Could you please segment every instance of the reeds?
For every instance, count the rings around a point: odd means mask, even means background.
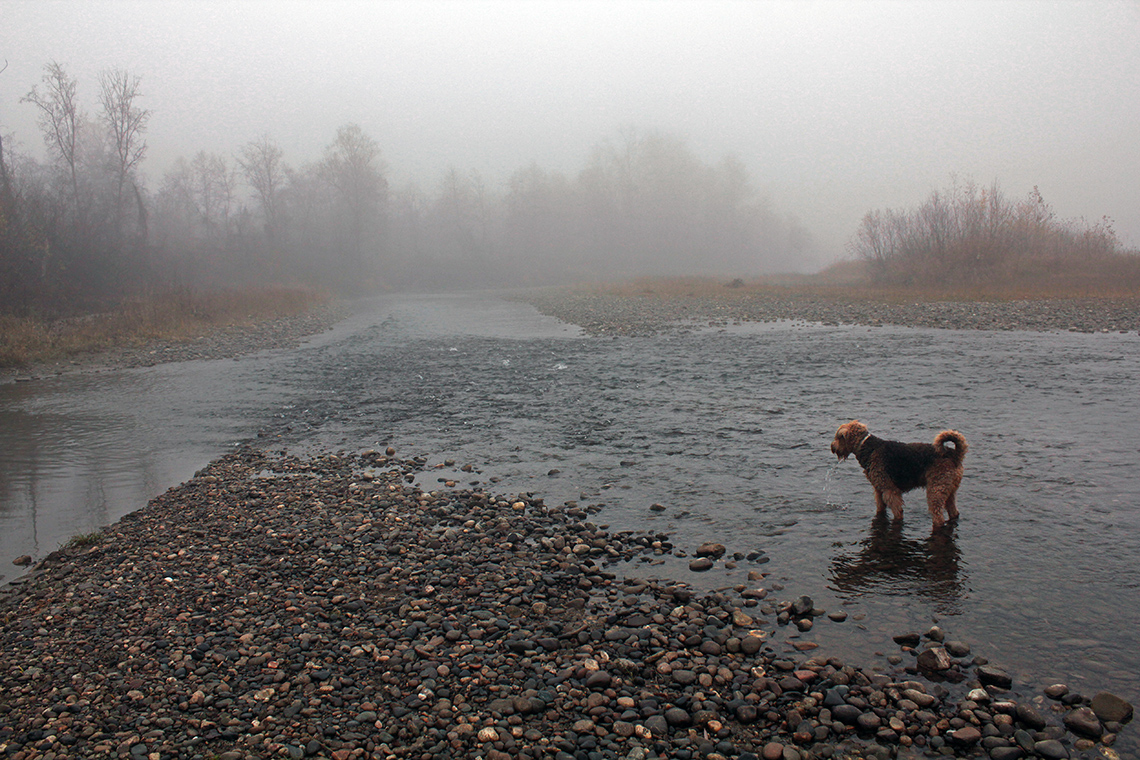
[[[190,341],[222,327],[256,324],[263,321],[299,314],[328,301],[328,295],[320,291],[304,288],[267,287],[258,289],[200,292],[184,288],[126,300],[103,312],[63,319],[47,320],[25,317],[0,316],[0,367],[23,366],[34,363],[70,358],[86,353],[117,347],[134,347],[158,340]]]

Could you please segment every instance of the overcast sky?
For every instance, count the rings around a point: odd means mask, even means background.
[[[80,96],[94,113],[98,71],[116,66],[142,78],[143,106],[151,110],[147,172],[153,189],[174,158],[204,150],[232,155],[241,144],[267,132],[280,143],[294,166],[315,158],[344,122],[357,122],[381,144],[395,184],[411,179],[432,190],[447,167],[477,170],[494,185],[529,163],[573,174],[584,165],[591,146],[630,127],[680,135],[707,162],[735,153],[777,210],[794,214],[815,235],[826,259],[838,258],[864,212],[873,208],[914,206],[955,174],[986,184],[996,179],[1010,196],[1022,197],[1036,184],[1062,217],[1113,218],[1124,242],[1140,247],[1140,4],[1134,0],[1083,2],[632,2],[442,2],[232,2],[0,0],[0,106],[0,128],[26,151],[43,154],[34,111],[18,100],[41,79],[44,64],[55,59],[80,83]]]

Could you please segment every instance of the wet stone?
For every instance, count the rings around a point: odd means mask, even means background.
[[[952,661],[948,653],[944,648],[938,647],[934,647],[920,652],[917,659],[917,664],[920,669],[927,671],[944,671],[949,669],[952,665]]]
[[[671,726],[678,727],[686,727],[692,724],[692,716],[685,710],[678,707],[674,707],[666,710],[664,714],[665,721]]]
[[[1029,728],[1037,730],[1043,729],[1047,725],[1047,721],[1036,708],[1029,704],[1025,703],[1018,703],[1015,715],[1018,722]]]
[[[1005,689],[1009,689],[1012,685],[1013,678],[1005,671],[999,668],[987,665],[981,665],[976,668],[975,673],[980,682],[985,685],[990,685]]]
[[[918,633],[907,633],[893,636],[893,641],[900,646],[911,647],[917,647],[921,641],[922,636]]]
[[[1100,692],[1091,701],[1091,708],[1098,718],[1105,722],[1114,722],[1123,723],[1131,720],[1133,713],[1133,706],[1125,700],[1109,692]]]
[[[1048,739],[1035,742],[1033,748],[1034,753],[1045,760],[1068,760],[1070,754],[1066,747],[1059,741],[1054,739]]]
[[[1073,733],[1087,738],[1098,739],[1103,733],[1103,728],[1097,716],[1090,707],[1081,707],[1071,711],[1064,716],[1063,723]]]

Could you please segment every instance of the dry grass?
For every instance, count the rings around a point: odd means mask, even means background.
[[[226,291],[207,293],[179,290],[129,300],[106,312],[50,321],[27,318],[0,316],[0,367],[20,366],[59,359],[116,347],[133,347],[159,340],[189,341],[225,327],[250,325],[269,320],[299,314],[328,301],[327,294],[310,289],[277,287],[243,291]]]

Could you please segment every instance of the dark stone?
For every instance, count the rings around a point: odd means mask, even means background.
[[[945,649],[941,647],[934,647],[920,652],[917,659],[917,664],[920,669],[926,671],[944,671],[949,669],[952,665],[951,658]]]
[[[1103,728],[1097,716],[1090,707],[1080,707],[1066,714],[1063,719],[1064,724],[1072,733],[1092,739],[1099,739],[1103,733]]]
[[[1016,709],[1015,715],[1018,722],[1032,729],[1039,730],[1043,728],[1047,725],[1047,721],[1035,707],[1025,703],[1018,703]]]
[[[601,689],[605,689],[611,684],[612,678],[606,671],[599,670],[592,673],[586,678],[585,685],[590,688]]]
[[[805,595],[799,597],[792,602],[791,609],[792,616],[796,618],[801,618],[810,614],[814,606],[813,600],[809,597]]]
[[[921,641],[921,635],[916,632],[893,636],[893,641],[901,646],[912,647],[916,647]]]
[[[692,718],[687,711],[679,707],[673,707],[666,710],[664,714],[664,718],[668,725],[678,727],[689,727],[692,723]]]
[[[1025,752],[1020,748],[1016,746],[1002,746],[992,748],[989,752],[991,760],[1019,760],[1025,756]]]
[[[1070,756],[1069,752],[1060,741],[1053,739],[1049,739],[1041,741],[1035,742],[1033,750],[1039,756],[1047,760],[1067,760]]]
[[[980,665],[976,668],[975,672],[980,682],[985,685],[992,685],[1002,689],[1009,689],[1012,685],[1012,677],[1005,671],[995,667],[987,665]]]
[[[849,725],[855,725],[862,714],[861,710],[855,706],[844,703],[833,707],[831,711],[834,719]]]
[[[757,653],[761,649],[763,642],[759,637],[752,635],[747,635],[741,639],[740,644],[741,651],[749,655]]]
[[[1133,706],[1125,700],[1108,692],[1102,692],[1094,696],[1091,702],[1091,709],[1101,721],[1124,723],[1129,721],[1133,715]]]
[[[975,726],[966,726],[953,731],[950,735],[950,740],[954,743],[960,746],[972,746],[981,740],[981,733]]]
[[[726,547],[722,544],[710,542],[706,542],[699,546],[695,553],[697,557],[706,557],[719,558],[726,553]]]

